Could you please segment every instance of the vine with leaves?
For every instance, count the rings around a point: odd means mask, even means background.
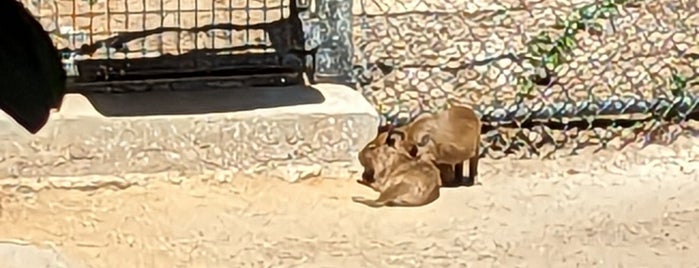
[[[520,100],[524,98],[532,98],[532,91],[538,86],[550,86],[553,81],[553,77],[557,70],[565,61],[566,54],[570,54],[576,47],[575,36],[578,32],[585,31],[594,35],[600,35],[604,31],[603,26],[600,21],[602,19],[608,19],[613,28],[614,24],[612,17],[619,14],[619,6],[631,4],[639,0],[604,0],[600,2],[586,5],[576,10],[565,19],[557,19],[554,29],[562,30],[562,34],[557,38],[552,37],[551,32],[543,31],[527,42],[528,53],[524,56],[524,60],[533,68],[535,73],[526,77],[521,77],[517,79],[518,91],[517,95]]]

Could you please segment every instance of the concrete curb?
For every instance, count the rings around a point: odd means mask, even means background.
[[[146,174],[173,171],[192,173],[218,171],[277,177],[291,182],[314,176],[335,177],[353,177],[360,169],[356,156],[361,147],[375,136],[379,119],[375,110],[360,93],[346,86],[325,84],[310,87],[258,88],[223,90],[156,92],[118,94],[66,95],[61,111],[54,113],[45,128],[35,135],[30,135],[5,115],[0,117],[0,178],[78,177],[98,175]]]
[[[70,262],[55,249],[43,248],[27,244],[10,242],[0,241],[0,267],[7,268],[75,268],[84,267],[84,265]]]

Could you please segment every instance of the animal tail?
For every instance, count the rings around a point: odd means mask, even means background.
[[[401,202],[396,200],[401,196],[407,194],[411,189],[410,185],[403,183],[399,183],[390,187],[381,193],[377,200],[371,200],[361,197],[352,197],[352,200],[355,202],[364,204],[371,207],[394,206],[398,206],[405,205]]]
[[[40,24],[24,6],[16,0],[0,0],[0,25],[4,25],[0,30],[0,68],[0,80],[5,83],[0,92],[0,108],[30,133],[35,134],[47,123],[51,108],[59,108],[66,91],[66,74],[63,68],[59,54],[50,37]]]
[[[378,208],[379,207],[385,206],[385,203],[383,202],[379,202],[378,200],[374,200],[368,199],[361,197],[352,197],[352,200],[357,203],[360,203],[366,205],[370,207]]]

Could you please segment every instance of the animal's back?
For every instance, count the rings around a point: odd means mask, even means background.
[[[440,172],[436,166],[428,161],[422,160],[414,160],[410,161],[405,161],[394,167],[393,171],[387,175],[392,177],[393,181],[403,184],[407,192],[399,196],[392,202],[392,205],[407,206],[419,206],[428,204],[436,200],[439,196],[439,189],[441,185]]]
[[[431,203],[439,197],[439,187],[441,186],[440,171],[433,163],[423,159],[414,160],[408,155],[401,153],[395,148],[391,146],[380,146],[371,149],[374,169],[376,177],[374,181],[367,185],[381,193],[378,199],[374,200],[370,200],[362,197],[353,197],[352,200],[372,207],[391,206],[419,206]]]
[[[478,153],[478,148],[480,143],[481,121],[473,110],[469,108],[460,106],[454,106],[437,115],[435,119],[437,127],[432,133],[434,140],[440,142],[437,146],[437,150],[440,158],[448,162],[457,162],[464,161],[464,157],[468,158]]]
[[[476,134],[480,134],[481,128],[481,124],[480,120],[474,111],[468,107],[456,106],[448,109],[437,115],[436,119],[440,128],[435,135],[445,134],[446,135],[454,135],[456,139],[448,139],[451,140],[471,141],[470,136]]]

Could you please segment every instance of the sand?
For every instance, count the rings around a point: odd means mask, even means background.
[[[6,191],[0,221],[0,240],[33,244],[58,250],[71,262],[93,267],[493,267],[698,267],[699,258],[695,253],[699,247],[699,174],[699,148],[695,139],[682,138],[670,146],[651,145],[643,149],[631,148],[621,152],[603,151],[593,154],[588,150],[576,156],[555,160],[482,160],[481,185],[468,188],[444,189],[440,199],[425,207],[372,209],[350,201],[351,196],[359,195],[372,197],[377,195],[350,180],[317,179],[294,184],[263,178],[238,178],[224,184],[212,178],[179,181],[153,180],[145,185],[120,189],[27,191],[13,194]]]

